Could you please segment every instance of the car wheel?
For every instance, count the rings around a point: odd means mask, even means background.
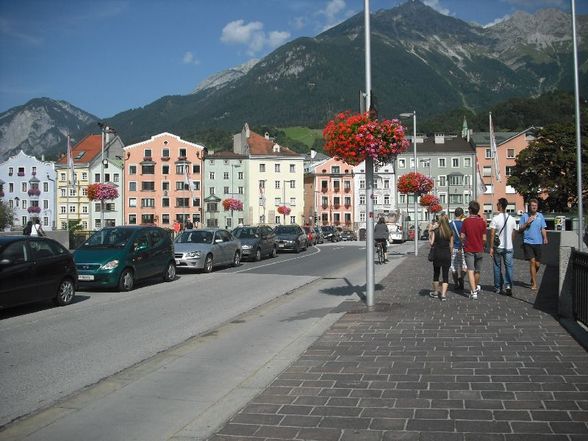
[[[295,248],[295,250],[293,250],[297,253],[300,253],[300,247],[299,243],[296,243]]]
[[[205,259],[204,266],[203,271],[204,269],[204,272],[208,273],[212,272],[213,268],[213,256],[210,254],[208,254]]]
[[[65,279],[60,282],[57,293],[56,297],[54,299],[55,304],[59,306],[63,306],[67,305],[71,303],[75,295],[75,285],[71,279]]]
[[[235,267],[239,266],[240,262],[240,254],[237,250],[234,255],[233,262],[232,261],[232,266]]]
[[[273,258],[277,257],[277,247],[274,246],[272,249],[272,251],[270,256]]]
[[[118,287],[119,291],[131,291],[134,287],[134,275],[132,270],[128,268],[122,272],[122,273],[119,280]]]
[[[254,256],[254,260],[256,261],[260,261],[262,257],[261,249],[259,248],[257,248]]]
[[[167,266],[166,270],[163,276],[164,283],[165,282],[169,282],[174,280],[176,276],[176,267],[174,262],[169,262]]]

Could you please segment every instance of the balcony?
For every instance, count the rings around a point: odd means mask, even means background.
[[[40,189],[36,188],[30,188],[27,193],[29,197],[36,197],[40,196],[41,192]]]
[[[18,173],[17,171],[17,176],[22,177],[26,176],[25,175],[24,171],[19,171]]]
[[[187,157],[185,156],[178,156],[178,161],[186,161]]]
[[[170,157],[168,156],[162,156],[161,159],[163,161],[169,161],[170,159]]]
[[[324,209],[327,209],[328,208],[328,204],[324,203],[320,206]]]
[[[27,208],[28,213],[35,213],[37,214],[41,212],[41,208],[38,206],[31,206]]]
[[[336,186],[334,188],[334,192],[338,193],[339,191],[340,193],[340,187]]]
[[[349,187],[345,187],[344,190],[345,193],[349,193],[351,190],[351,188]]]
[[[143,161],[150,162],[152,161],[152,157],[150,156],[144,156]]]
[[[343,205],[345,206],[344,207],[347,209],[349,209],[351,206],[352,205],[347,203]]]
[[[335,209],[339,209],[340,208],[340,204],[334,204],[333,207]]]

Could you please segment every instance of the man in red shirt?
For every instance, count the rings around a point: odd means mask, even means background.
[[[468,271],[468,278],[470,286],[470,298],[476,300],[481,288],[479,284],[480,278],[480,271],[484,249],[484,245],[486,241],[486,229],[487,231],[486,221],[478,215],[480,206],[476,200],[469,203],[469,217],[464,220],[460,234],[464,246],[465,258]]]

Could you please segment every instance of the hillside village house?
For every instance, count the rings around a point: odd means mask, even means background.
[[[396,198],[396,182],[393,164],[389,164],[374,166],[374,187],[373,191],[374,199],[374,216],[375,220],[382,216],[387,216],[396,210],[397,203]],[[362,162],[354,167],[354,191],[355,195],[354,214],[354,220],[357,230],[365,230],[366,224],[366,211],[367,207],[366,200],[366,189],[365,162]]]
[[[490,144],[490,132],[481,132],[472,134],[472,144],[474,145],[482,179],[486,188],[486,192],[478,196],[478,200],[487,218],[491,218],[496,211],[496,204],[499,198],[505,197],[509,202],[506,212],[520,216],[525,210],[525,202],[523,196],[517,193],[515,189],[506,183],[515,164],[516,157],[523,149],[527,148],[530,142],[535,139],[536,128],[532,127],[520,132],[495,132],[499,170],[501,179],[497,181]]]
[[[466,213],[469,202],[476,197],[475,172],[475,152],[468,140],[460,136],[448,136],[441,134],[436,134],[431,137],[417,136],[417,171],[434,179],[434,187],[432,193],[436,195],[439,199],[444,211],[453,217],[454,208],[461,207]],[[397,157],[397,171],[398,177],[415,170],[414,153],[407,151]],[[407,195],[398,193],[398,208],[414,219],[414,194]],[[429,221],[430,215],[427,210],[419,205],[418,210],[418,221]]]
[[[186,141],[175,135],[165,132],[152,136],[149,140],[125,146],[125,220],[128,225],[153,224],[170,228],[176,219],[183,224],[189,219],[197,226],[202,218],[201,192],[202,182],[202,159],[207,150],[203,146]]]
[[[304,224],[304,156],[276,143],[267,133],[263,136],[251,131],[246,122],[242,131],[233,137],[233,151],[238,154],[248,156],[248,168],[246,172],[247,179],[245,192],[248,194],[250,203],[244,216],[245,220],[253,224],[262,223],[270,225],[289,224]],[[281,214],[277,209],[283,205],[291,211],[287,214]]]
[[[250,204],[248,191],[246,191],[248,160],[247,156],[228,151],[221,151],[217,152],[210,152],[205,158],[205,189],[206,195],[204,199],[205,206],[204,217],[204,222],[207,227],[219,227],[231,229],[240,224],[248,224],[252,222],[247,217],[249,213],[248,208]],[[243,203],[243,210],[224,210],[223,201],[230,198],[238,200]]]
[[[8,206],[14,209],[14,219],[12,223],[13,229],[22,230],[27,221],[38,218],[45,231],[55,229],[55,167],[53,162],[48,162],[26,154],[21,151],[0,164],[0,198],[7,202]]]
[[[57,189],[56,204],[58,208],[58,224],[61,229],[67,229],[67,221],[79,220],[83,230],[98,230],[105,226],[123,225],[122,184],[123,173],[122,166],[123,144],[121,138],[111,133],[106,133],[103,141],[103,135],[88,135],[71,149],[75,174],[75,184],[68,163],[67,156],[63,155],[55,164],[55,168],[57,176]],[[105,201],[104,206],[104,225],[101,225],[101,205],[99,201],[89,201],[88,196],[88,188],[90,184],[102,182],[102,164],[104,160],[104,182],[113,184],[119,187],[119,195],[117,199]]]

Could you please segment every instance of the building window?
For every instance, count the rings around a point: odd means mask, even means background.
[[[398,167],[401,168],[406,168],[406,160],[404,159],[398,159]]]
[[[26,182],[22,182],[21,184],[21,188],[22,192],[27,192],[27,184]]]
[[[162,184],[162,190],[165,191],[169,191],[170,185],[169,181],[163,181]]]
[[[492,167],[490,166],[484,166],[483,169],[483,176],[485,177],[487,177],[491,176],[492,172]]]
[[[289,183],[289,185],[291,189],[295,189],[296,187],[296,181],[294,180],[290,180]]]
[[[185,208],[189,207],[189,198],[176,198],[176,207],[181,208]]]
[[[129,168],[129,174],[132,175],[136,174],[137,167],[135,166],[137,165],[130,165]]]
[[[210,180],[214,180],[215,178],[215,172],[209,172],[209,178]]]
[[[135,225],[137,222],[137,218],[135,214],[130,214],[128,218],[128,223],[131,225]]]
[[[187,154],[186,156],[186,149],[184,148],[180,148],[179,151],[179,157],[186,158]]]
[[[153,198],[142,198],[141,201],[141,207],[144,208],[154,208],[155,206],[155,199]]]
[[[137,205],[137,199],[135,198],[129,198],[129,207],[136,207]]]
[[[129,183],[129,191],[136,191],[136,182],[132,181],[130,182]]]
[[[162,224],[167,225],[170,223],[170,219],[169,214],[162,214],[161,220]]]
[[[512,176],[512,172],[514,168],[513,166],[506,166],[506,168],[505,172],[506,176]]]
[[[365,189],[365,181],[361,180],[360,179],[359,185],[360,189]]]
[[[238,178],[239,180],[243,180],[244,178],[244,173],[242,172],[238,172]]]
[[[14,171],[13,167],[9,167],[9,176],[13,176],[14,172]],[[65,175],[64,173],[63,175]]]
[[[278,189],[282,188],[280,186],[280,181],[277,181],[276,179],[275,183],[275,187],[273,188]]]
[[[390,199],[389,195],[384,195],[384,205],[389,205],[390,203]]]
[[[296,199],[295,197],[291,197],[290,200],[290,206],[296,206]]]
[[[281,199],[280,197],[276,197],[275,199],[274,197],[274,205],[277,206],[281,205]]]
[[[169,207],[169,199],[168,197],[164,197],[163,199],[162,197],[162,207]]]
[[[471,167],[471,158],[467,157],[465,158],[463,158],[464,166],[464,167],[468,168]]]
[[[175,189],[178,190],[184,190],[185,186],[185,182],[183,181],[176,181]]]
[[[486,148],[485,151],[485,158],[487,159],[491,159],[492,157],[492,150],[490,148]]]
[[[331,174],[340,174],[340,166],[332,166],[331,169]]]
[[[265,180],[260,180],[259,183],[259,187],[260,189],[264,189],[265,187]]]
[[[96,173],[94,178],[94,182],[96,183],[100,183],[101,181],[101,177],[100,173]]]
[[[155,182],[151,181],[141,182],[141,190],[144,191],[155,191]]]
[[[289,167],[291,173],[295,173],[295,164],[290,164]]]
[[[195,174],[199,174],[200,172],[200,165],[197,165],[193,164],[192,169],[193,173]]]
[[[438,158],[438,165],[441,169],[442,168],[446,167],[446,158]]]
[[[265,165],[266,164],[263,163],[259,164],[259,172],[265,172]]]
[[[229,194],[229,188],[230,187],[226,186],[224,188],[224,194]]]
[[[439,187],[445,187],[446,185],[446,176],[442,175],[438,177],[438,183]]]
[[[223,179],[228,180],[229,178],[229,172],[224,172],[223,175]]]
[[[290,224],[295,224],[296,222],[296,216],[290,216]]]
[[[365,194],[360,194],[359,199],[359,204],[361,205],[365,205],[366,203],[366,198]]]
[[[387,179],[385,179],[384,182],[384,189],[389,189],[390,187],[390,181]]]
[[[279,173],[280,171],[280,164],[274,164],[274,168],[276,173]]]
[[[154,174],[155,172],[155,165],[153,164],[149,164],[147,165],[142,165],[141,168],[142,169],[141,172],[143,175],[148,174]]]
[[[168,175],[169,173],[169,165],[163,165],[162,168],[162,174],[164,175]]]
[[[454,186],[458,186],[462,185],[463,176],[461,175],[452,175],[448,176],[448,185]]]
[[[507,158],[510,159],[514,159],[515,157],[515,150],[513,149],[507,149]]]
[[[452,158],[452,168],[459,168],[459,158]]]

